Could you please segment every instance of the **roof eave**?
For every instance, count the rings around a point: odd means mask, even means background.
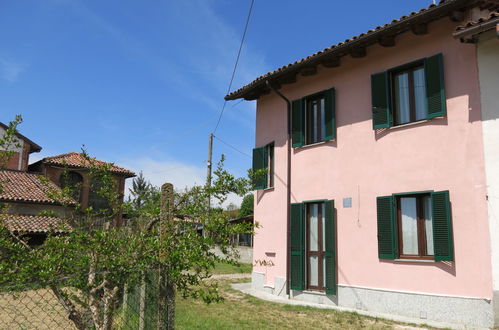
[[[325,49],[296,62],[282,67],[274,71],[261,76],[242,88],[226,95],[224,100],[235,100],[241,98],[248,100],[256,99],[261,95],[271,92],[266,85],[266,80],[279,88],[281,84],[279,78],[297,74],[303,69],[310,66],[316,66],[328,59],[332,59],[342,57],[349,54],[350,51],[358,47],[367,47],[377,43],[382,37],[393,36],[409,31],[414,26],[418,24],[426,24],[432,21],[442,18],[452,11],[459,10],[471,6],[478,1],[461,0],[449,0],[438,5],[433,5],[416,13],[411,16],[402,16],[400,20],[385,25],[374,30],[363,33],[344,42]],[[290,81],[294,82],[292,78]]]

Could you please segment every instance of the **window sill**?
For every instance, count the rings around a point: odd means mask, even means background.
[[[301,291],[302,293],[311,294],[325,296],[326,296],[326,295],[325,291],[321,291],[309,290],[303,290]]]
[[[274,191],[275,187],[268,187],[270,188],[260,189],[264,192],[267,192]]]
[[[310,144],[303,145],[298,147],[292,147],[295,149],[300,149],[310,147],[316,146],[320,145],[325,144],[332,141],[336,141],[336,139],[330,139],[332,140],[327,140],[314,143]]]
[[[425,120],[414,121],[416,122],[411,122],[399,125],[396,125],[389,127],[390,130],[399,128],[403,128],[404,127],[416,125],[424,123],[431,121],[431,119],[423,119]]]
[[[435,263],[435,260],[416,259],[395,259],[392,261],[397,262],[411,262],[422,263]]]

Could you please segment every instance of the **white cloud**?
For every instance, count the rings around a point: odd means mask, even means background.
[[[12,83],[17,81],[22,73],[24,73],[28,67],[29,66],[25,63],[9,59],[4,58],[0,58],[0,67],[2,78],[7,81]]]
[[[206,180],[206,168],[190,164],[175,160],[157,160],[147,157],[137,159],[120,161],[119,165],[138,173],[142,171],[145,178],[153,185],[159,187],[165,183],[172,183],[176,189],[180,190],[191,187],[195,185],[203,185]],[[231,194],[223,205],[225,206],[231,203],[240,205],[242,198],[237,195]],[[129,188],[131,187],[133,179],[127,179],[125,187],[125,198],[129,197]]]

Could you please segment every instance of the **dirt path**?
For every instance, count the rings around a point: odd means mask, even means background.
[[[221,274],[213,275],[209,278],[212,279],[242,279],[251,278],[251,274],[247,273],[235,273],[233,274]]]

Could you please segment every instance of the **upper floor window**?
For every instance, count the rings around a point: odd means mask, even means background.
[[[330,89],[293,101],[292,104],[292,139],[293,147],[299,147],[305,145],[331,140],[336,138],[335,112],[335,89]]]
[[[82,175],[76,172],[72,171],[66,171],[61,174],[59,180],[59,184],[61,188],[68,188],[72,198],[76,201],[81,201],[81,193],[82,189],[83,179]]]
[[[403,65],[371,76],[372,98],[372,106],[373,128],[378,129],[420,121],[437,117],[445,116],[446,112],[446,102],[444,86],[443,59],[442,53],[434,56]]]
[[[308,99],[306,103],[305,127],[306,137],[306,144],[311,144],[320,142],[325,140],[326,123],[325,116],[325,98],[322,94],[321,96],[314,98]]]
[[[393,88],[394,119],[396,125],[408,123],[426,119],[428,114],[428,109],[426,99],[426,87],[424,67],[421,64],[404,70],[392,73]]]
[[[252,168],[253,172],[253,185],[254,189],[265,189],[274,187],[274,143],[272,142],[262,147],[254,148],[253,151],[253,164]]]
[[[98,212],[103,211],[110,210],[109,198],[112,196],[106,196],[107,190],[103,182],[101,177],[96,176],[92,177],[89,191],[88,202],[88,206],[92,207],[93,210]]]

